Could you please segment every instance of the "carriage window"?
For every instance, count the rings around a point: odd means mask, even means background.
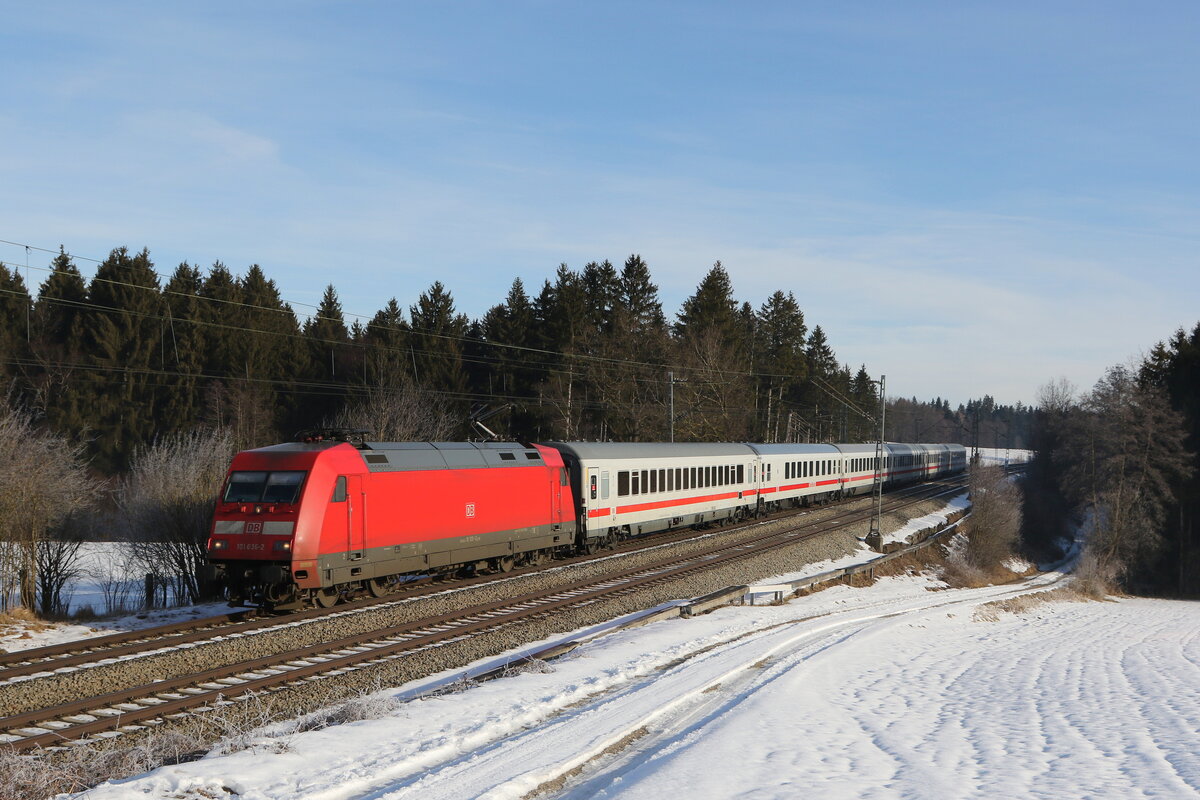
[[[658,491],[658,470],[650,470],[649,474],[650,478],[649,489],[651,493]]]
[[[684,488],[683,479],[687,471],[682,468],[675,468],[675,488],[680,489]]]
[[[628,496],[630,483],[629,480],[629,471],[618,471],[618,496]]]
[[[667,491],[667,473],[670,471],[663,469],[658,470],[659,474],[659,491]]]
[[[606,500],[609,498],[610,488],[610,475],[609,471],[602,471],[601,476],[601,498]]]
[[[737,483],[740,484],[744,483],[744,464],[737,464]]]
[[[648,493],[650,490],[650,474],[648,470],[641,470],[641,481],[640,490],[642,494]]]
[[[785,480],[792,477],[791,473],[791,469],[792,465],[789,463],[785,465]]]

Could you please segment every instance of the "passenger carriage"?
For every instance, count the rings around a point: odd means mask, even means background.
[[[666,443],[572,443],[552,442],[545,445],[560,452],[570,473],[575,491],[580,529],[580,545],[585,549],[630,536],[676,527],[744,517],[755,512],[760,484],[757,455],[750,446],[743,444]]]
[[[749,447],[759,455],[763,475],[761,493],[764,504],[770,507],[794,506],[826,501],[839,495],[842,488],[842,460],[840,451],[833,445],[793,444],[753,444]]]

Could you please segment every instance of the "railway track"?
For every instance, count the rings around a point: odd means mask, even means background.
[[[478,604],[453,612],[341,638],[139,686],[123,687],[106,693],[0,719],[0,741],[19,751],[58,747],[71,740],[118,731],[132,731],[261,692],[271,691],[372,665],[504,627],[532,621],[591,604],[612,600],[701,571],[760,555],[870,517],[871,510],[847,508],[818,521],[794,517],[795,524],[731,542],[722,536],[686,556],[665,557],[650,563],[495,602]],[[943,494],[961,492],[961,479],[919,486],[887,497],[884,509],[891,511]],[[280,618],[257,618],[237,624],[249,626],[265,623],[281,624]],[[26,670],[49,664],[65,662],[28,660]],[[313,617],[336,615],[339,609],[314,610]],[[662,538],[636,549],[664,547]],[[118,648],[138,647],[137,642],[114,643]],[[283,618],[285,625],[295,624],[296,614]],[[159,641],[150,643],[155,650],[165,646]],[[83,655],[78,653],[61,657],[73,660]],[[218,625],[216,636],[229,635]]]
[[[152,654],[166,649],[193,646],[225,637],[251,635],[320,619],[365,612],[431,594],[504,580],[512,576],[527,574],[536,569],[549,569],[596,560],[618,554],[633,553],[708,535],[687,527],[623,542],[603,553],[558,560],[539,567],[521,568],[508,573],[431,580],[426,578],[403,585],[396,591],[382,598],[359,597],[330,609],[312,608],[280,615],[246,609],[200,619],[184,621],[35,648],[0,654],[0,692],[5,685],[43,675]],[[888,493],[888,497],[902,498],[923,488],[924,484]],[[753,521],[724,529],[728,531],[759,523]]]

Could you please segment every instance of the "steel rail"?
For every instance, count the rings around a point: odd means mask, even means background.
[[[146,655],[183,644],[194,644],[235,634],[268,631],[279,627],[346,614],[360,613],[443,591],[479,585],[527,574],[536,569],[547,569],[590,561],[620,553],[630,553],[710,535],[687,526],[620,542],[610,551],[555,560],[536,567],[519,568],[509,573],[497,573],[442,581],[416,580],[381,598],[360,597],[328,609],[315,607],[280,615],[262,614],[256,609],[247,609],[199,619],[178,622],[0,654],[0,688],[17,678],[54,673],[59,670],[109,662],[115,659]],[[929,484],[893,489],[891,497],[902,497]],[[835,520],[856,512],[840,510],[828,519]],[[736,530],[763,520],[753,520],[726,531]],[[784,509],[794,515],[799,509]],[[863,498],[856,496],[842,502]]]
[[[739,542],[722,542],[684,557],[669,558],[656,563],[492,603],[488,603],[379,631],[366,633],[209,670],[194,675],[116,691],[51,708],[0,719],[0,730],[10,731],[9,746],[21,751],[56,745],[97,732],[113,730],[220,702],[232,691],[238,696],[291,684],[324,673],[344,671],[484,631],[547,616],[565,608],[579,607],[630,593],[695,572],[741,560],[818,535],[840,525],[830,520],[815,520]],[[893,499],[888,510],[895,510],[927,498]],[[873,511],[854,512],[857,521],[866,520]],[[961,489],[936,489],[931,496]]]

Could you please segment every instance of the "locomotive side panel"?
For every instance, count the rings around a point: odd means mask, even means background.
[[[340,503],[331,502],[322,535],[322,544],[315,574],[296,577],[301,588],[328,586],[397,574],[421,572],[493,559],[512,558],[531,551],[567,546],[573,542],[573,526],[564,523],[560,502],[564,492],[570,497],[556,453],[551,464],[544,456],[535,460],[525,456],[526,450],[518,450],[523,461],[506,462],[498,456],[492,464],[485,453],[450,455],[448,461],[465,461],[452,466],[427,463],[434,454],[426,452],[422,464],[433,468],[402,468],[392,471],[370,471],[362,476],[363,492],[353,492],[354,477],[349,476],[349,494],[340,504],[349,505],[348,514],[334,508]],[[362,527],[362,546],[347,546],[346,518]],[[395,457],[393,462],[414,464]]]

